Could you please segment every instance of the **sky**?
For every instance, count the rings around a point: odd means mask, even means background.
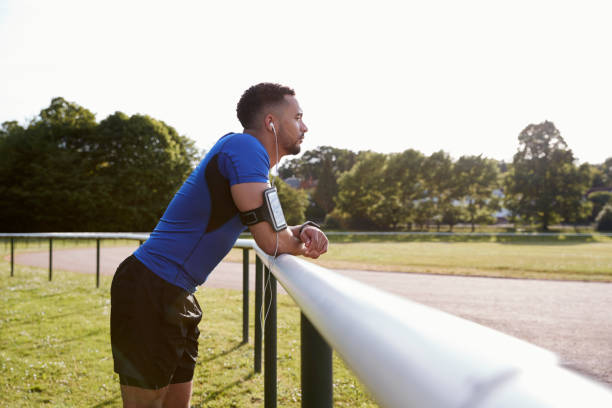
[[[16,120],[24,124],[49,105],[53,97],[61,96],[94,112],[98,121],[117,111],[131,114],[147,114],[174,127],[181,134],[195,140],[199,149],[208,149],[224,133],[242,130],[235,114],[236,103],[246,88],[260,82],[277,82],[294,87],[309,129],[301,151],[325,145],[359,151],[398,152],[411,148],[429,154],[442,149],[456,159],[463,155],[479,155],[509,162],[519,146],[518,135],[528,124],[553,121],[579,162],[600,163],[612,155],[612,6],[606,1],[475,0],[367,1],[134,1],[0,0],[0,122]]]

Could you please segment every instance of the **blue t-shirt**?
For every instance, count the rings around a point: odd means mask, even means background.
[[[152,271],[163,279],[192,293],[196,290],[196,286],[205,282],[210,273],[232,248],[237,238],[246,228],[241,222],[230,192],[230,186],[237,184],[251,182],[268,182],[269,158],[267,152],[261,142],[252,135],[231,133],[221,138],[206,155],[175,195],[159,222],[147,241],[134,252],[135,256]]]

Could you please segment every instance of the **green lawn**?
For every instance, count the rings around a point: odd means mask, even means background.
[[[102,276],[101,289],[94,289],[90,275],[57,271],[52,282],[48,282],[47,270],[16,266],[15,277],[9,277],[9,263],[0,260],[0,387],[0,406],[102,407],[120,405],[119,388],[112,367],[108,330],[110,277]],[[582,237],[477,238],[473,237],[355,237],[334,237],[329,253],[317,263],[331,267],[474,275],[612,281],[612,239],[600,236]],[[204,318],[201,324],[200,357],[196,371],[193,404],[197,407],[260,407],[263,402],[263,376],[252,374],[253,344],[241,345],[241,291],[200,288],[197,295],[204,310]],[[289,297],[280,295],[279,299],[278,384],[279,406],[299,407],[300,403],[299,360],[299,310]],[[338,359],[334,358],[334,391],[336,406],[359,407],[375,406],[361,386]],[[18,250],[46,250],[46,241],[35,244],[19,243]],[[235,250],[227,259],[241,261],[242,252]],[[54,248],[73,247],[75,243],[59,242]],[[1,260],[8,252],[8,247],[3,244],[0,249]],[[126,244],[125,242],[105,241],[105,245]],[[89,246],[91,242],[82,241],[78,246]],[[253,319],[251,315],[251,339],[253,331]],[[251,312],[254,307],[251,295]]]
[[[323,258],[319,263],[330,268],[350,268],[450,274],[510,277],[519,278],[563,279],[573,280],[612,281],[612,242],[603,243],[571,244],[552,243],[536,245],[532,244],[480,242],[474,243],[415,242],[409,243],[360,243],[331,245],[328,259]]]
[[[52,282],[48,282],[46,270],[17,266],[15,277],[9,277],[8,263],[2,262],[0,266],[0,294],[2,301],[0,314],[0,407],[101,407],[121,405],[118,382],[112,368],[108,326],[110,306],[109,295],[110,278],[103,277],[100,289],[92,288],[91,276],[66,272],[56,273]],[[204,318],[201,324],[200,355],[196,370],[192,403],[196,407],[260,407],[263,403],[263,375],[253,373],[253,316],[251,316],[251,343],[242,346],[242,295],[240,291],[213,289],[200,289],[197,295],[204,312]],[[300,407],[300,377],[299,310],[289,297],[281,295],[278,301],[278,406]],[[334,393],[336,406],[357,407],[371,407],[376,406],[367,396],[361,386],[338,359],[334,356]],[[251,301],[251,311],[255,308]]]
[[[493,237],[452,236],[448,237],[422,236],[348,236],[332,237],[328,253],[313,262],[329,268],[390,271],[478,276],[597,281],[612,281],[612,238],[595,235],[590,237],[559,236]],[[242,258],[242,252],[234,249],[227,260],[239,262]]]

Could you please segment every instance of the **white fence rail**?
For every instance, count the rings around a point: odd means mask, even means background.
[[[606,387],[560,367],[556,356],[550,352],[515,338],[466,320],[404,299],[353,280],[295,257],[281,254],[273,264],[265,253],[256,247],[257,252],[312,324],[353,371],[382,407],[448,408],[537,407],[612,407],[612,391]]]

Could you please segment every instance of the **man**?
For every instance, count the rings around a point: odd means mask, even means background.
[[[237,107],[237,115],[244,129],[242,134],[226,134],[214,146],[177,192],[148,240],[118,267],[111,288],[111,339],[115,370],[119,376],[124,407],[189,407],[192,389],[192,381],[198,348],[199,324],[202,312],[193,294],[232,247],[241,232],[245,230],[244,219],[258,246],[271,255],[286,253],[316,258],[327,251],[328,240],[313,222],[276,231],[271,221],[253,215],[267,211],[263,194],[270,186],[268,182],[269,170],[285,155],[298,153],[307,128],[302,119],[302,111],[292,89],[276,84],[262,83],[249,88],[242,96]]]

